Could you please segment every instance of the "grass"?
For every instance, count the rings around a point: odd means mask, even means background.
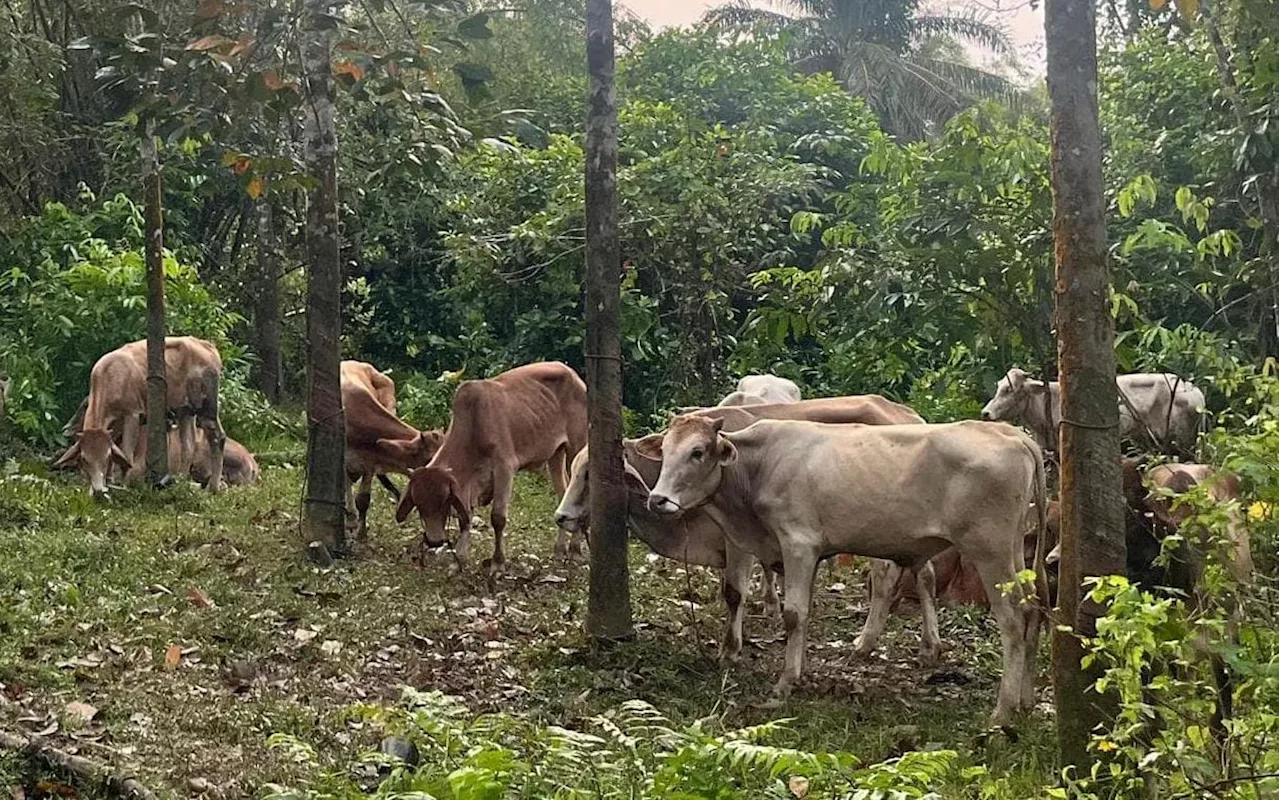
[[[340,770],[363,748],[376,747],[380,732],[347,712],[355,703],[394,703],[403,684],[455,694],[474,712],[509,711],[561,726],[639,697],[680,723],[722,714],[727,725],[750,725],[779,715],[794,718],[783,744],[814,750],[844,750],[871,764],[906,747],[944,746],[1028,789],[1051,779],[1053,754],[1052,719],[1039,711],[1021,723],[1018,740],[983,736],[998,677],[998,646],[994,626],[981,611],[942,610],[943,638],[953,646],[944,664],[972,678],[968,685],[925,685],[929,672],[915,666],[918,618],[895,616],[875,658],[856,662],[849,653],[865,612],[860,568],[819,570],[806,676],[797,694],[780,713],[755,709],[781,666],[780,624],[753,602],[744,661],[728,671],[718,667],[715,650],[723,616],[714,573],[658,559],[633,542],[631,554],[636,639],[600,652],[582,636],[587,570],[553,560],[552,490],[540,476],[520,475],[510,520],[508,573],[491,583],[476,564],[459,573],[448,554],[427,554],[419,566],[414,529],[394,524],[391,499],[376,488],[368,544],[326,571],[308,563],[297,535],[301,475],[285,451],[264,465],[262,484],[212,497],[185,483],[161,493],[126,488],[95,504],[76,479],[24,474],[10,466],[0,488],[0,728],[25,732],[48,731],[56,744],[134,774],[162,796],[186,796],[203,780],[227,797],[253,794],[265,783],[300,780],[302,767],[265,743],[271,733],[291,733],[315,747],[324,766]],[[41,777],[15,759],[0,755],[0,785],[32,785]],[[65,709],[73,701],[87,702],[99,710],[90,724],[76,730]],[[486,557],[491,540],[481,532],[473,558]]]

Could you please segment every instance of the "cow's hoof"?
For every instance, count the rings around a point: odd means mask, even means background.
[[[864,639],[860,636],[855,639],[853,646],[853,654],[855,658],[864,659],[869,658],[874,651],[874,645],[868,645],[864,644]]]
[[[505,573],[506,566],[504,561],[497,561],[489,560],[487,567],[488,575],[496,577]]]
[[[941,651],[938,647],[930,649],[922,647],[918,654],[918,662],[921,667],[931,669],[936,667],[940,661]]]
[[[728,646],[722,645],[718,658],[719,663],[722,668],[730,668],[740,662],[741,658],[741,646],[734,648]]]
[[[753,705],[758,709],[765,710],[776,710],[781,708],[785,705],[787,697],[779,696],[772,694]]]

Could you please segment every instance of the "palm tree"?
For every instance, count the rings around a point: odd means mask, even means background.
[[[917,10],[917,0],[769,0],[787,13],[751,7],[745,0],[736,0],[709,11],[703,19],[714,28],[787,36],[798,69],[808,73],[831,72],[851,93],[864,97],[887,131],[906,139],[921,139],[933,128],[973,102],[994,97],[1013,99],[1018,89],[1006,78],[969,65],[954,48],[937,46],[940,39],[960,40],[1001,56],[1009,55],[1013,47],[1004,30],[975,16],[922,13]]]

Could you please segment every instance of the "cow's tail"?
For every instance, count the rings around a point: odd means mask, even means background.
[[[1033,498],[1036,509],[1036,537],[1035,562],[1031,567],[1035,572],[1036,590],[1046,618],[1051,607],[1046,565],[1047,529],[1048,506],[1047,501],[1047,485],[1043,454],[1040,447],[1028,438],[1023,441],[1025,447],[1031,456],[1034,464],[1033,481]]]

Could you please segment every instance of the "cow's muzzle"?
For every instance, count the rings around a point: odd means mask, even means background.
[[[984,409],[981,413],[981,419],[984,421],[993,421],[994,419],[991,413]]]
[[[582,527],[582,519],[562,512],[557,512],[554,517],[555,522],[558,527],[572,533],[576,533],[580,531]]]
[[[651,492],[648,498],[647,505],[650,511],[656,514],[666,516],[673,516],[677,514],[681,511],[680,505],[671,499],[663,495],[656,492]]]

